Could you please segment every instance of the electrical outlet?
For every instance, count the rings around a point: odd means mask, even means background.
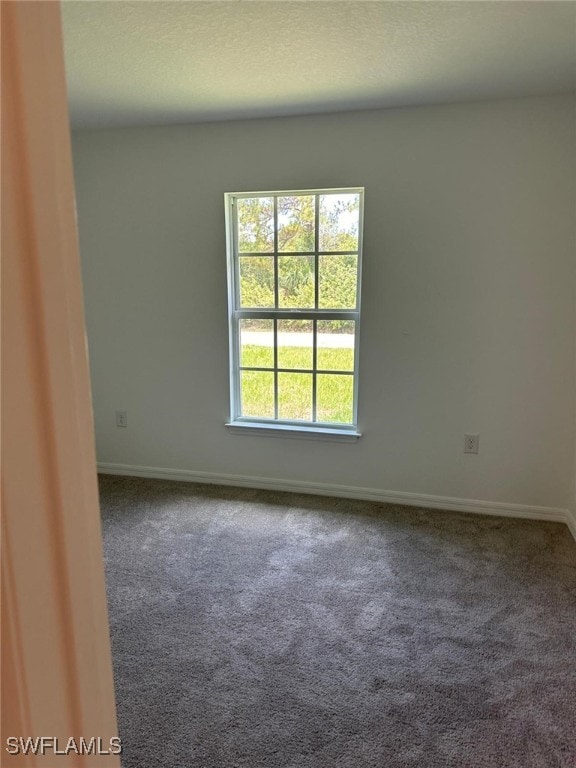
[[[116,426],[118,427],[127,428],[127,411],[116,411]]]
[[[464,453],[474,454],[478,454],[479,450],[479,434],[468,433],[464,435]]]

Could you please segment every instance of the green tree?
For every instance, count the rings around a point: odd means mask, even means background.
[[[237,200],[238,231],[239,239],[239,252],[271,252],[274,248],[274,215],[273,198],[260,198],[241,198]]]
[[[315,195],[287,195],[277,197],[278,241],[278,286],[280,307],[308,308],[314,306],[314,258],[282,256],[287,253],[310,252],[315,250],[316,224]],[[318,228],[320,251],[356,251],[358,247],[358,196],[353,194],[320,195]],[[237,202],[239,253],[274,253],[274,199],[270,197],[239,198]],[[355,306],[357,261],[355,256],[321,256],[319,260],[320,301],[319,306],[325,308],[349,308]],[[244,257],[241,264],[241,290],[243,306],[261,307],[274,305],[274,271],[271,257]]]

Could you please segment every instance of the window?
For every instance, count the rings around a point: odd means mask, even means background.
[[[229,426],[260,428],[357,437],[358,343],[362,238],[363,188],[247,193],[230,193],[225,196],[228,244],[228,284],[230,329],[231,417]]]

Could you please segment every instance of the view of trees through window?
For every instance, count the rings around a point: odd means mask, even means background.
[[[278,308],[315,308],[315,301],[316,206],[318,210],[318,309],[352,309],[356,306],[359,196],[355,194],[319,195],[318,206],[314,195],[277,196]],[[274,198],[238,198],[238,251],[240,255],[240,290],[242,307],[275,307],[275,277]],[[263,255],[241,256],[246,253]]]
[[[234,199],[234,230],[237,290],[235,305],[240,354],[237,362],[240,398],[239,415],[249,418],[348,424],[354,422],[354,390],[360,212],[360,193],[356,190],[240,196]]]

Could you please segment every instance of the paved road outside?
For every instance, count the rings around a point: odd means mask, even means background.
[[[318,347],[331,348],[354,348],[354,334],[324,334],[320,333],[317,337],[317,341]],[[306,347],[312,347],[312,333],[306,333],[282,332],[278,334],[278,346]],[[273,333],[264,331],[243,331],[241,334],[242,345],[268,346],[273,347]]]

